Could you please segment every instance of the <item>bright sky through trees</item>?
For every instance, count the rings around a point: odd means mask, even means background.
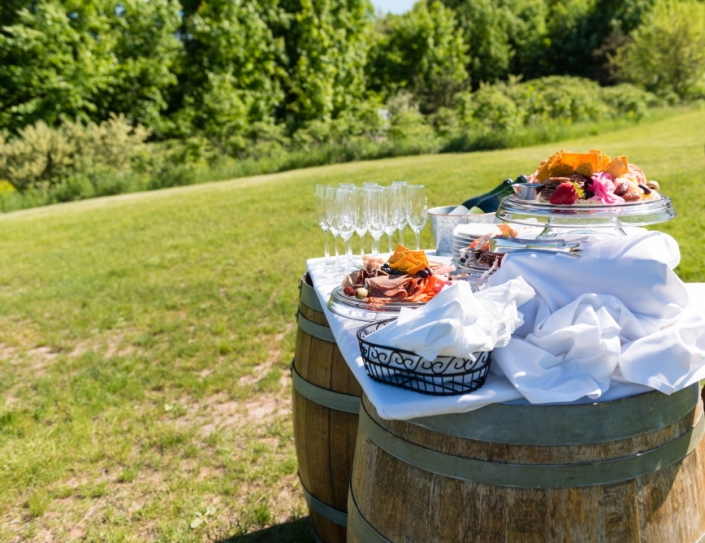
[[[415,0],[372,0],[372,3],[376,11],[380,11],[384,13],[390,13],[401,14],[410,10],[415,2]]]

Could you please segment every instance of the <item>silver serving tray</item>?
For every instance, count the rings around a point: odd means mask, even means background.
[[[328,309],[333,313],[340,316],[360,321],[371,322],[392,319],[397,317],[402,308],[416,309],[423,306],[427,302],[389,302],[383,305],[377,304],[371,304],[363,299],[347,296],[343,291],[343,286],[338,286],[332,292],[327,305]]]

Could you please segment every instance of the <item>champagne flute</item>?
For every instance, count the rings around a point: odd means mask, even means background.
[[[355,187],[354,191],[355,199],[355,231],[358,235],[360,239],[360,256],[364,257],[364,238],[367,231],[367,224],[365,218],[365,196],[366,192],[364,188],[359,187]]]
[[[324,233],[324,240],[325,258],[324,262],[326,266],[331,265],[330,255],[328,241],[328,233],[330,226],[326,212],[326,190],[329,188],[333,188],[330,185],[316,184],[315,189],[315,204],[317,221]]]
[[[397,228],[394,213],[394,190],[392,186],[384,187],[385,199],[384,197],[385,205],[385,210],[384,231],[388,237],[388,250],[390,253],[393,251],[392,244],[393,246],[392,237]]]
[[[352,265],[351,262],[352,251],[351,244],[351,237],[355,230],[355,218],[356,208],[354,191],[343,188],[337,188],[335,196],[335,222],[337,231],[345,243],[345,269],[350,269]]]
[[[337,241],[338,232],[335,217],[335,195],[337,189],[331,186],[327,186],[325,194],[325,207],[326,217],[329,227],[329,229],[333,237],[333,242],[335,254],[335,260],[334,262],[335,266],[339,266],[339,255]]]
[[[408,183],[405,181],[393,181],[392,186],[395,191],[395,198],[394,215],[397,229],[399,230],[399,234],[400,244],[404,245],[404,230],[407,223],[407,191]]]
[[[372,254],[375,256],[379,255],[379,241],[384,231],[384,192],[382,188],[372,186],[365,189],[365,220],[367,228],[373,239],[372,250]]]
[[[408,200],[407,208],[408,212],[407,219],[410,226],[415,234],[416,250],[420,250],[420,233],[426,223],[427,217],[427,201],[425,189],[424,185],[411,185],[407,186]]]

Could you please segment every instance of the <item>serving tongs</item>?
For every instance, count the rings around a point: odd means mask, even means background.
[[[562,253],[579,259],[581,251],[581,243],[584,239],[572,241],[554,240],[539,240],[515,238],[504,236],[499,236],[489,239],[489,248],[490,252],[502,254],[523,251],[536,251],[556,253]]]

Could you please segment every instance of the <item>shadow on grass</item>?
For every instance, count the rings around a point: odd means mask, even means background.
[[[314,543],[316,542],[309,518],[305,517],[244,535],[236,535],[229,538],[218,540],[217,543]]]

